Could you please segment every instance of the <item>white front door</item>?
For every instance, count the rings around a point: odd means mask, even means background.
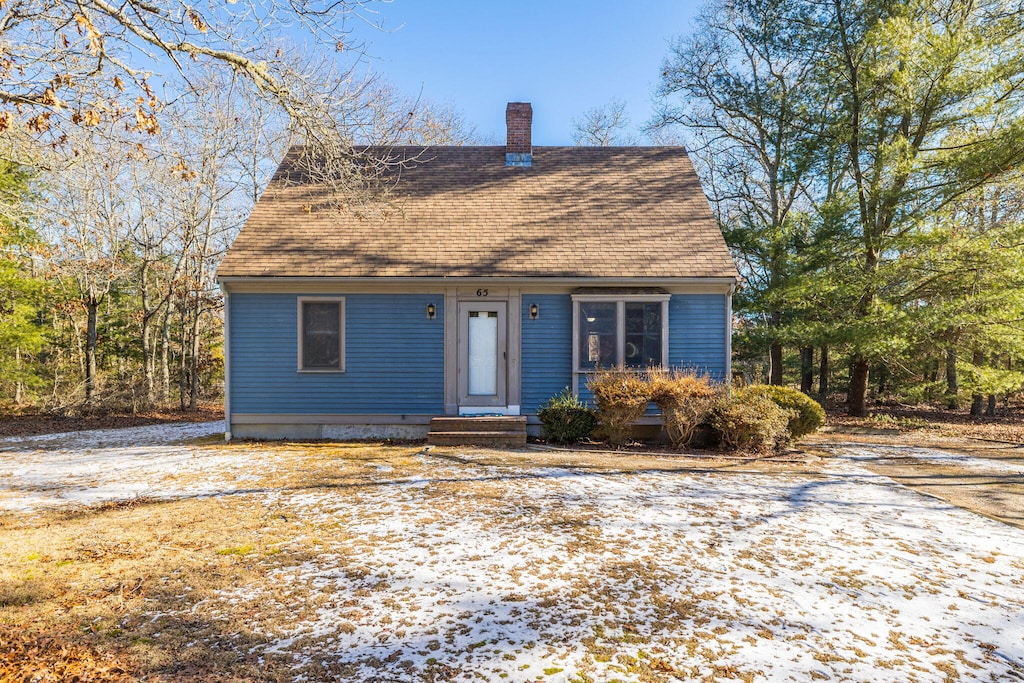
[[[459,407],[503,407],[507,405],[507,303],[503,301],[470,301],[458,303],[459,329],[458,373]]]

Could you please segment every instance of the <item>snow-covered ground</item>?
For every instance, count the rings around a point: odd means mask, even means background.
[[[168,498],[216,492],[244,473],[244,464],[233,454],[199,449],[180,443],[224,432],[223,421],[203,423],[162,424],[122,429],[96,430],[0,439],[0,509],[27,511],[40,508],[65,506],[71,504],[91,504],[142,497]],[[187,474],[200,475],[183,488],[171,482]]]
[[[489,680],[562,682],[672,680],[837,681],[1024,681],[1024,532],[913,492],[863,468],[865,457],[885,457],[885,447],[865,444],[837,449],[819,472],[669,471],[659,468],[588,469],[486,464],[425,455],[377,459],[358,486],[251,493],[310,531],[282,545],[259,587],[241,585],[188,608],[198,617],[232,624],[262,638],[259,654],[289,657],[308,680],[320,680],[313,670],[336,671],[334,679],[357,681]],[[185,468],[200,476],[195,491],[208,495],[230,488],[241,471],[228,450],[184,444],[157,445],[215,432],[219,424],[56,438],[51,442],[0,443],[0,503],[9,508],[111,498],[141,491],[153,496],[188,494],[159,486]],[[244,469],[266,475],[278,461],[247,452]]]

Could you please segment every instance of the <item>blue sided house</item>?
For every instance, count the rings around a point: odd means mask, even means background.
[[[380,152],[407,161],[391,166],[387,199],[321,209],[311,203],[315,182],[296,169],[301,148],[290,150],[219,268],[218,278],[225,296],[226,352],[226,404],[228,436],[260,438],[423,438],[433,417],[485,415],[525,416],[534,431],[538,407],[567,386],[585,397],[588,376],[601,368],[662,366],[693,369],[722,380],[730,376],[731,298],[738,275],[686,152],[680,147],[531,147],[532,107],[527,103],[509,103],[507,146],[389,148]]]

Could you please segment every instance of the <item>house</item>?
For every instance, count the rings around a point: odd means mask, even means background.
[[[568,386],[585,396],[587,375],[600,368],[666,366],[692,368],[722,380],[730,375],[731,297],[738,275],[687,154],[679,147],[531,147],[532,107],[526,102],[507,105],[508,145],[391,149],[413,160],[399,170],[387,211],[310,211],[308,187],[290,182],[296,151],[289,152],[220,266],[218,276],[225,298],[227,436],[263,438],[425,437],[432,417],[492,414],[524,416],[535,426],[538,407]]]

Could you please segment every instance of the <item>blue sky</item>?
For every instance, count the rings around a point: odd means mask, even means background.
[[[534,104],[534,145],[571,144],[571,119],[616,97],[626,101],[633,126],[641,125],[652,113],[652,97],[671,38],[687,32],[701,3],[697,0],[642,0],[635,2],[600,0],[395,0],[373,5],[386,30],[382,32],[360,29],[357,34],[366,41],[370,66],[400,88],[403,92],[454,105],[488,142],[504,142],[504,108],[507,101],[528,101]]]

